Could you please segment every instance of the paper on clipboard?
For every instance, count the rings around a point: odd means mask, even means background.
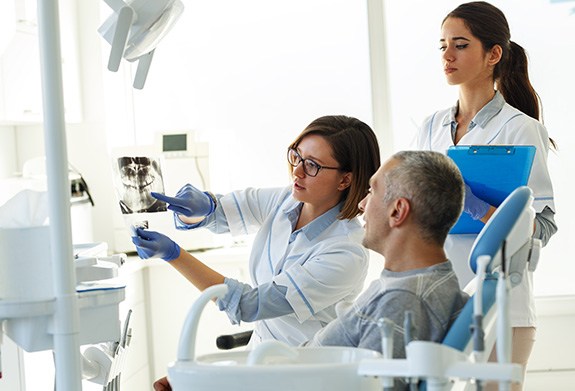
[[[476,196],[494,206],[499,206],[508,195],[518,187],[527,185],[531,170],[536,150],[535,146],[484,145],[472,145],[470,146],[453,146],[448,149],[447,156],[453,159],[460,170],[465,181]],[[479,233],[485,224],[480,221],[473,220],[467,213],[462,213],[460,218],[450,232],[450,234],[472,234]]]

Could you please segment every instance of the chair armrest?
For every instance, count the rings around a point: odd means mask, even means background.
[[[218,349],[223,350],[229,350],[238,347],[247,345],[251,337],[253,330],[248,330],[250,331],[246,331],[229,335],[222,335],[217,337],[216,342]]]

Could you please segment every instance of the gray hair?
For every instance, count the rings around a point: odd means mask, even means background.
[[[465,188],[462,176],[458,168],[452,160],[441,153],[429,151],[402,151],[391,156],[399,163],[384,176],[385,193],[384,202],[387,203],[398,198],[405,198],[409,201],[414,219],[419,226],[424,239],[443,245],[449,231],[456,222],[462,211]]]

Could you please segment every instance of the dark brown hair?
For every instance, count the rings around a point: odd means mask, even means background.
[[[442,24],[449,18],[457,18],[462,19],[466,26],[476,38],[480,40],[485,51],[491,50],[496,44],[502,48],[502,58],[494,67],[493,77],[495,84],[507,103],[533,118],[542,122],[542,113],[539,96],[530,82],[528,72],[528,59],[525,50],[519,45],[511,40],[510,28],[506,18],[501,10],[489,3],[482,1],[476,1],[462,4],[449,13],[444,19]],[[550,144],[556,148],[555,142],[550,138]]]
[[[359,202],[366,196],[369,188],[369,180],[380,166],[380,153],[376,136],[372,129],[365,123],[353,117],[339,115],[337,116],[323,116],[311,122],[291,144],[289,148],[297,149],[300,142],[308,135],[317,135],[323,137],[331,146],[334,158],[338,163],[342,172],[352,172],[352,183],[343,193],[342,198],[344,204],[339,214],[338,219],[352,219],[361,213],[358,207]]]

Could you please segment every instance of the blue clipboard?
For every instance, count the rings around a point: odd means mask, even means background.
[[[476,196],[494,206],[499,206],[508,195],[518,187],[527,185],[531,170],[536,150],[535,146],[484,145],[472,145],[470,146],[453,146],[448,149],[447,154],[456,164],[459,168],[465,181]],[[463,213],[449,234],[474,234],[479,233],[485,224],[480,221],[473,220],[468,214]]]

